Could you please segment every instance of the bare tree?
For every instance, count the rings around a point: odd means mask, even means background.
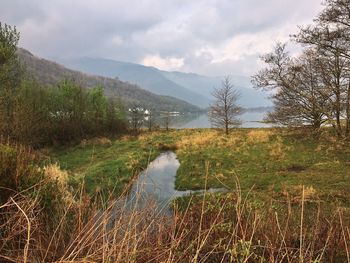
[[[174,118],[174,113],[173,113],[169,111],[165,111],[160,113],[160,118],[163,119],[163,123],[166,130],[166,131],[170,131],[169,130],[172,120],[173,116]]]
[[[148,130],[151,131],[152,131],[154,124],[154,117],[153,110],[148,110],[147,114],[146,119],[148,122]]]
[[[237,101],[239,97],[239,93],[235,90],[233,85],[229,76],[226,76],[222,82],[221,88],[214,89],[214,91],[212,94],[215,99],[214,103],[210,106],[209,115],[210,121],[214,127],[221,128],[225,130],[227,136],[230,128],[239,126],[242,122],[236,117],[241,114],[242,109],[237,105]]]
[[[315,20],[313,25],[301,28],[299,34],[294,36],[296,41],[305,45],[313,47],[324,62],[319,70],[322,74],[325,91],[332,94],[329,98],[328,108],[326,113],[328,120],[335,130],[339,137],[350,137],[350,0],[325,0],[325,8]],[[345,120],[345,128],[343,120]]]
[[[139,130],[142,126],[144,122],[144,109],[140,107],[136,106],[129,108],[129,123],[134,134],[137,134]]]
[[[330,51],[337,52],[341,56],[350,59],[350,0],[325,0],[324,3],[325,8],[324,9],[315,20],[315,25],[302,28],[298,38],[303,43],[314,44]]]
[[[302,55],[296,58],[291,58],[285,50],[285,45],[278,44],[274,52],[262,57],[267,66],[253,77],[253,83],[259,88],[275,90],[272,96],[275,106],[275,111],[269,115],[270,120],[280,123],[294,126],[308,124],[312,126],[315,130],[319,130],[322,123],[326,121],[331,124],[337,134],[341,138],[350,138],[350,0],[324,0],[325,8],[310,26],[300,27],[300,32],[293,36],[294,41],[301,44],[305,47]]]
[[[273,52],[262,57],[267,66],[254,76],[252,82],[256,88],[270,89],[274,91],[271,97],[274,103],[275,109],[267,117],[268,121],[289,126],[301,126],[306,124],[311,126],[314,131],[318,131],[322,123],[326,121],[324,112],[327,106],[327,102],[330,95],[324,92],[324,87],[322,84],[322,76],[319,71],[320,61],[316,52],[310,49],[305,51],[299,58],[290,58],[288,54],[285,50],[286,46],[285,44],[278,43]]]

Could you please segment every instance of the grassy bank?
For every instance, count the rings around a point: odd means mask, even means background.
[[[69,180],[69,184],[74,187],[84,182],[87,191],[90,195],[95,193],[106,192],[112,192],[117,195],[121,193],[134,176],[147,167],[147,164],[159,154],[159,148],[149,145],[143,144],[136,138],[126,136],[113,141],[106,138],[101,138],[88,141],[83,141],[80,145],[72,147],[51,149],[50,154],[53,161],[59,163],[61,169],[68,171],[70,175]]]
[[[67,149],[55,149],[52,153],[53,158],[59,162],[62,168],[70,171],[72,183],[84,179],[90,193],[100,189],[111,189],[116,188],[117,192],[121,192],[124,186],[129,182],[133,175],[146,168],[149,161],[155,158],[160,151],[171,149],[175,150],[180,161],[181,165],[177,173],[176,188],[180,190],[190,190],[202,189],[206,187],[225,187],[229,189],[234,189],[238,179],[244,192],[250,190],[259,195],[277,198],[285,196],[300,196],[303,185],[305,187],[308,197],[333,202],[348,203],[350,194],[347,190],[350,183],[350,148],[345,144],[337,141],[327,133],[317,138],[302,131],[283,129],[237,129],[232,131],[230,135],[226,136],[219,131],[207,129],[197,129],[193,130],[175,130],[168,132],[159,132],[145,133],[136,138],[126,137],[114,141],[100,142],[86,142],[78,146]]]
[[[306,187],[308,196],[312,198],[319,198],[330,201],[348,202],[350,195],[347,189],[350,182],[350,149],[344,144],[338,142],[328,135],[320,138],[316,138],[301,131],[292,131],[285,129],[242,129],[234,131],[227,137],[213,130],[184,131],[177,142],[178,148],[177,152],[181,163],[177,178],[176,185],[178,189],[199,189],[204,187],[207,179],[207,187],[220,187],[224,186],[234,190],[238,178],[243,190],[252,190],[262,195],[272,196],[278,198],[282,195],[301,196],[302,185]]]

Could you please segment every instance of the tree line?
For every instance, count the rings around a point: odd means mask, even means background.
[[[19,142],[36,146],[58,143],[63,143],[81,139],[86,137],[107,134],[115,134],[124,131],[127,125],[125,110],[121,102],[114,98],[105,98],[103,87],[99,86],[91,89],[86,89],[74,81],[65,79],[52,86],[43,86],[28,74],[16,55],[19,33],[15,27],[0,23],[0,136]]]
[[[273,52],[263,56],[262,60],[266,63],[266,67],[253,76],[252,82],[257,88],[273,90],[272,94],[275,110],[268,115],[268,120],[279,124],[291,126],[301,126],[308,125],[316,132],[320,130],[321,126],[326,124],[332,127],[340,138],[350,138],[350,0],[326,0],[322,11],[311,25],[299,27],[299,32],[291,37],[291,41],[300,44],[303,52],[298,56],[292,56],[287,52],[286,44],[278,43]]]

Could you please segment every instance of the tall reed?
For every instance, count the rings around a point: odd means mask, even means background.
[[[247,194],[242,194],[238,185],[233,192],[222,194],[205,194],[189,198],[187,205],[178,209],[170,216],[162,214],[150,200],[147,207],[129,206],[124,197],[114,200],[110,199],[107,206],[103,209],[81,191],[76,194],[74,201],[66,203],[64,209],[59,210],[59,221],[49,221],[40,206],[40,200],[34,197],[28,197],[20,193],[12,197],[0,207],[0,259],[5,262],[349,262],[350,233],[349,228],[349,209],[339,208],[325,212],[321,203],[305,200],[303,191],[299,201],[280,200],[278,209],[273,201],[260,206]]]

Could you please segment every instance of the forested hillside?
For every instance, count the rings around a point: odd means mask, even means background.
[[[120,80],[100,76],[84,74],[78,71],[71,70],[51,61],[37,57],[24,49],[18,49],[17,54],[26,67],[27,71],[31,73],[40,83],[53,85],[63,78],[67,78],[76,81],[82,86],[88,88],[99,86],[104,86],[104,91],[106,96],[120,98],[123,103],[127,106],[133,106],[135,105],[152,108],[156,110],[173,111],[188,112],[198,111],[199,108],[184,101],[167,96],[161,96],[142,89],[135,85],[120,81]]]
[[[164,76],[161,71],[155,68],[133,63],[123,62],[108,59],[94,58],[79,58],[75,59],[66,59],[61,62],[66,66],[70,68],[91,74],[95,74],[113,78],[117,77],[122,80],[138,85],[142,88],[156,94],[171,96],[188,102],[197,106],[205,108],[209,105],[209,98],[205,96],[200,92],[195,92],[182,85],[180,85]]]
[[[137,84],[142,88],[154,93],[171,96],[201,107],[208,107],[212,99],[212,95],[213,89],[221,86],[223,76],[212,77],[191,73],[187,73],[174,71],[170,72],[151,67],[138,64],[107,59],[97,58],[85,58],[79,58],[61,59],[58,61],[67,67],[91,74],[95,74],[112,78],[117,77],[122,80]],[[263,92],[252,88],[249,77],[234,75],[230,74],[234,85],[240,94],[239,104],[245,108],[264,107],[273,105],[268,98],[268,93]]]

